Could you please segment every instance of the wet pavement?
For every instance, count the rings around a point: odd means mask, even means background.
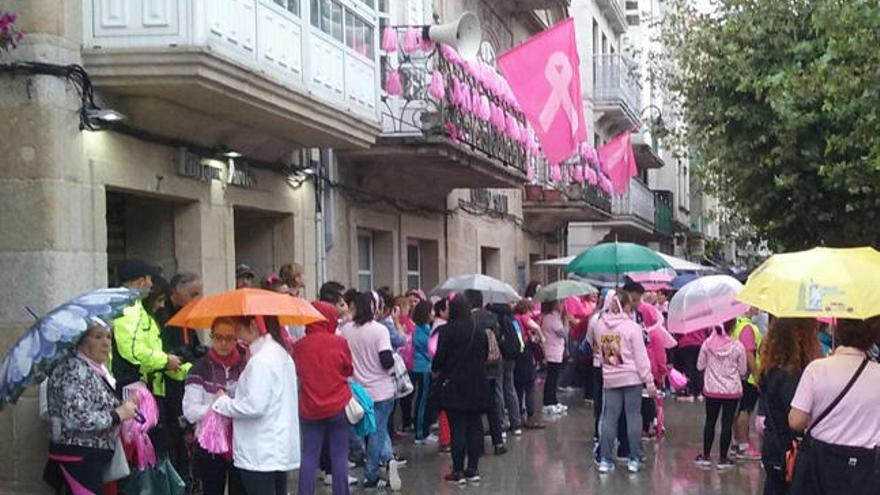
[[[545,430],[525,431],[522,437],[507,436],[508,453],[502,456],[492,456],[490,441],[486,439],[486,455],[480,461],[481,484],[464,487],[454,486],[443,481],[442,477],[450,471],[450,456],[437,454],[437,445],[415,446],[410,437],[402,436],[394,445],[409,461],[407,466],[401,469],[402,494],[530,494],[579,494],[590,493],[609,494],[740,495],[761,493],[762,475],[759,462],[742,462],[730,471],[702,470],[693,465],[692,461],[700,448],[704,419],[704,404],[666,401],[665,412],[667,434],[663,440],[647,442],[644,447],[648,465],[639,474],[629,474],[624,463],[610,474],[599,475],[594,464],[592,452],[593,418],[592,407],[580,400],[581,394],[560,394],[560,400],[569,404],[569,413],[545,419],[549,427]],[[717,436],[712,458],[717,462]],[[361,487],[353,487],[352,493],[361,493]],[[318,493],[330,493],[329,489],[322,487]],[[359,468],[355,475],[363,475]]]

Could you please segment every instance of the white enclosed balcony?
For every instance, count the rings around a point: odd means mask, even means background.
[[[654,193],[638,179],[631,179],[629,188],[623,196],[614,195],[612,199],[612,212],[617,220],[625,220],[632,221],[634,225],[643,225],[652,232],[655,221],[655,212]]]
[[[607,127],[614,133],[633,127],[639,122],[640,102],[641,89],[636,78],[634,63],[624,56],[617,54],[595,54],[593,58],[594,80],[594,104],[600,125]]]
[[[608,21],[610,26],[617,34],[621,34],[625,32],[627,28],[626,15],[625,0],[596,0],[600,10]]]
[[[204,145],[227,144],[268,160],[292,147],[368,148],[378,136],[377,11],[358,0],[84,0],[84,64],[100,94],[125,113],[133,126],[166,135],[186,136]]]

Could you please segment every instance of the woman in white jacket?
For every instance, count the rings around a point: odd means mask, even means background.
[[[248,362],[240,377],[233,399],[220,391],[212,407],[215,412],[233,419],[233,463],[241,472],[242,480],[248,495],[287,495],[287,472],[298,468],[300,461],[300,446],[296,370],[281,334],[282,329],[277,318],[268,316],[235,318],[236,336],[250,346]]]

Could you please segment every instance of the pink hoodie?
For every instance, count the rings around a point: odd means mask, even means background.
[[[731,339],[728,335],[721,335],[714,333],[701,346],[697,364],[697,370],[705,371],[703,395],[707,397],[718,399],[737,399],[742,397],[742,386],[741,382],[747,371],[746,349],[740,341]]]
[[[645,345],[642,328],[625,314],[608,312],[601,315],[597,320],[595,340],[599,343],[601,351],[604,388],[611,389],[653,383],[651,365]]]

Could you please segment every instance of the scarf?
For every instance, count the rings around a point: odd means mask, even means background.
[[[116,379],[112,376],[104,365],[92,359],[82,352],[77,350],[76,356],[84,361],[108,383],[112,389],[116,389]]]
[[[227,356],[222,356],[217,353],[215,349],[211,348],[208,353],[209,358],[215,363],[219,364],[227,368],[230,368],[234,366],[240,361],[241,357],[237,349],[233,349],[233,351]]]

